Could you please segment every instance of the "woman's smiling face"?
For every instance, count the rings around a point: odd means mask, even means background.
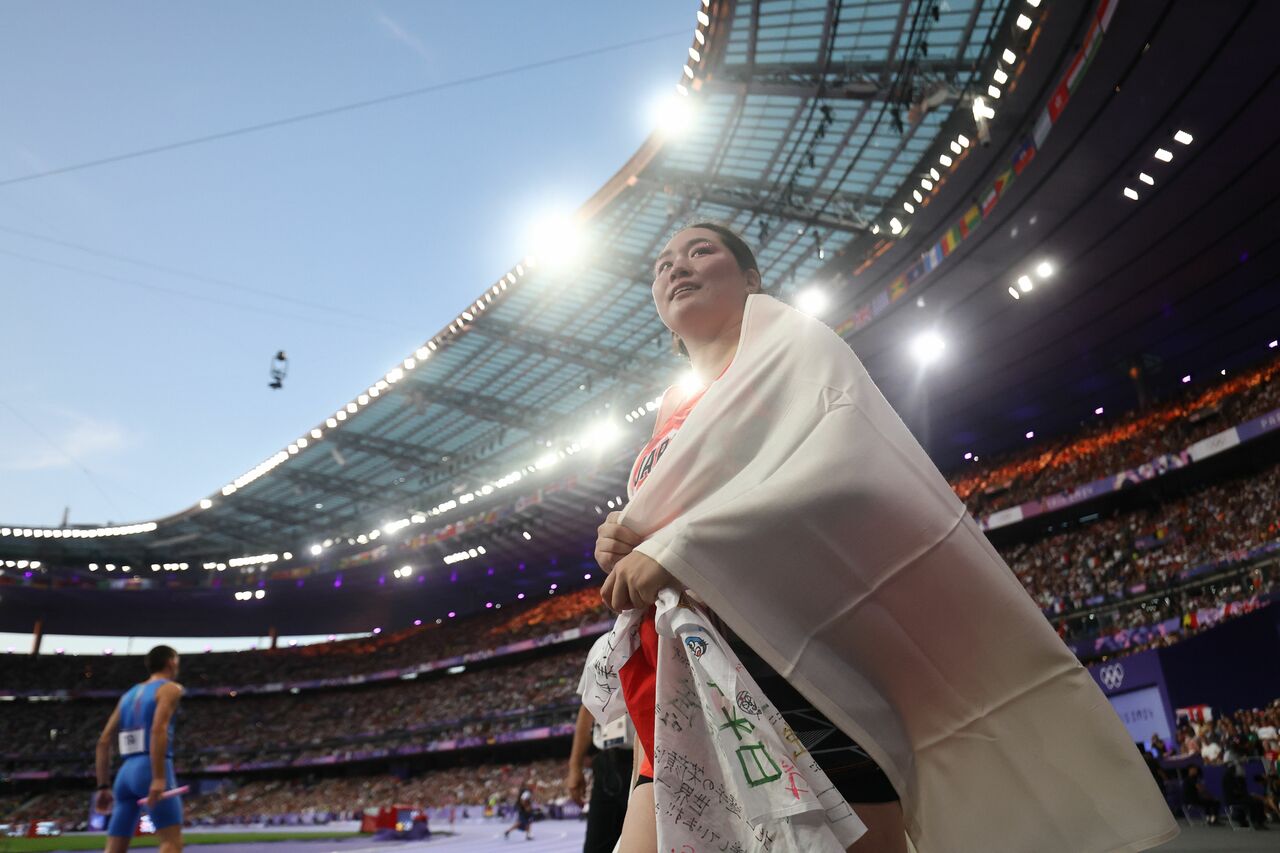
[[[758,274],[745,272],[739,266],[737,260],[714,230],[695,227],[682,230],[672,237],[655,261],[652,295],[660,317],[669,329],[685,340],[712,340],[725,328],[741,319],[747,294],[758,289]]]

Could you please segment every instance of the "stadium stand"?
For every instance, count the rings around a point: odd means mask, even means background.
[[[1099,419],[1081,431],[1031,445],[1018,451],[986,458],[954,472],[948,480],[976,518],[1028,500],[1053,494],[1148,462],[1161,454],[1176,452],[1205,437],[1263,413],[1280,408],[1280,384],[1273,380],[1280,371],[1280,360],[1274,359],[1245,372],[1190,391],[1145,411],[1134,410],[1117,419]]]

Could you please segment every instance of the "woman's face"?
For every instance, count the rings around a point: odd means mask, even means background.
[[[716,232],[702,228],[689,228],[678,232],[666,245],[655,261],[652,295],[660,317],[667,327],[685,340],[713,340],[726,328],[741,320],[747,294],[759,290],[759,276],[754,271],[744,272]]]

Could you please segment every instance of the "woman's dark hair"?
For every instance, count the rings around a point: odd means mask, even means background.
[[[758,275],[760,271],[753,251],[744,239],[730,227],[716,222],[707,221],[691,223],[680,227],[678,231],[697,228],[713,231],[733,256],[741,272],[756,271]],[[676,354],[688,357],[688,352],[683,343],[675,332],[671,332],[672,346]]]
[[[734,257],[740,269],[744,272],[752,270],[759,272],[759,267],[752,249],[738,233],[726,225],[714,222],[699,222],[684,226],[679,230],[686,230],[695,228],[709,230],[717,234],[726,247]]]
[[[153,674],[166,668],[171,660],[177,656],[177,651],[172,647],[165,645],[158,645],[150,650],[147,654],[145,660],[148,673]]]

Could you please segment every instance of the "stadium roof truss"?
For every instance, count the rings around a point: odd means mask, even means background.
[[[518,497],[564,471],[544,473],[533,463],[542,455],[570,451],[599,418],[616,422],[660,393],[681,368],[649,296],[651,260],[678,224],[711,218],[742,231],[755,246],[766,285],[784,296],[820,275],[833,259],[866,251],[871,225],[929,169],[923,158],[942,137],[944,125],[968,112],[964,98],[1014,12],[1005,0],[759,0],[714,0],[699,11],[697,33],[677,89],[695,111],[689,132],[676,138],[657,132],[579,212],[589,248],[580,263],[561,271],[525,258],[438,334],[331,418],[252,471],[188,510],[124,531],[0,529],[0,556],[34,556],[69,567],[104,559],[143,564],[181,559],[192,563],[288,549],[304,553],[307,543],[358,536],[401,517],[434,525]],[[582,505],[592,504],[589,471],[567,492]],[[595,455],[595,469],[619,470],[623,455]],[[519,483],[483,491],[518,471]],[[470,494],[473,506],[439,509]]]

